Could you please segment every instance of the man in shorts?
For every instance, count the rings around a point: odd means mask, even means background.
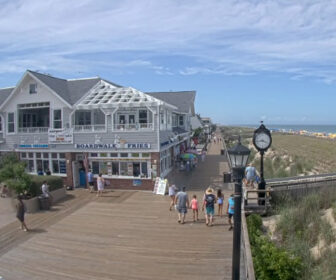
[[[176,194],[175,201],[176,208],[178,212],[178,223],[184,224],[185,222],[185,217],[187,213],[187,210],[189,205],[189,201],[188,196],[186,192],[186,188],[184,187],[183,186],[182,191],[180,191]]]
[[[208,187],[205,193],[204,199],[203,202],[202,211],[204,211],[204,206],[206,211],[205,210],[206,225],[208,226],[212,226],[213,222],[214,210],[214,205],[216,202],[216,198],[214,194],[214,190],[210,187]]]
[[[253,167],[250,163],[247,168],[246,166],[245,172],[246,180],[247,178],[246,186],[249,186],[254,187],[254,182],[256,178],[256,169],[257,168]]]

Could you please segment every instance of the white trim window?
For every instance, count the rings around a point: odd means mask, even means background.
[[[8,113],[7,114],[7,132],[10,133],[15,133],[15,114],[14,112],[10,112]]]
[[[29,84],[29,94],[36,94],[37,92],[37,83],[33,83]]]
[[[53,125],[54,129],[61,129],[62,127],[62,109],[54,109],[53,112]]]
[[[152,176],[149,171],[150,163],[150,153],[90,153],[90,157],[89,162],[92,169],[93,174],[97,175],[100,173],[108,177],[115,178],[139,178],[148,179]]]
[[[26,171],[30,173],[41,175],[47,174],[49,172],[55,175],[66,175],[66,164],[65,153],[60,153],[38,152],[20,152],[20,160],[26,163]]]
[[[184,116],[183,115],[179,115],[179,126],[184,126]]]
[[[51,172],[54,174],[66,174],[66,162],[65,153],[51,153],[51,158],[52,168]]]

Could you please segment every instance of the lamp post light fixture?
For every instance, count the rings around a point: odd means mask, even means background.
[[[235,182],[234,195],[234,220],[233,243],[233,247],[232,270],[232,280],[239,280],[240,276],[240,259],[241,237],[241,213],[242,191],[242,180],[244,176],[245,168],[249,158],[250,150],[246,147],[242,145],[239,136],[238,143],[233,147],[228,150],[229,159],[232,170],[234,182]]]

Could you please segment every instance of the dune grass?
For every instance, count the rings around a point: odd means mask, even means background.
[[[298,135],[292,135],[286,134],[274,133],[272,136],[272,149],[275,149],[276,153],[280,156],[289,155],[294,159],[294,162],[300,162],[300,166],[298,166],[298,172],[305,170],[310,170],[314,169],[320,173],[329,173],[336,172],[336,140],[325,139],[313,137]]]
[[[289,200],[277,209],[280,218],[278,221],[276,230],[281,238],[279,242],[281,246],[301,259],[304,267],[302,279],[336,279],[336,251],[328,248],[330,244],[335,242],[336,238],[335,232],[331,226],[322,216],[323,210],[332,207],[336,207],[336,192],[335,188],[326,188],[317,193],[314,193],[300,199],[294,200]],[[315,246],[322,237],[327,245],[326,250],[322,253],[322,257],[318,259],[314,259],[311,253],[311,248]]]

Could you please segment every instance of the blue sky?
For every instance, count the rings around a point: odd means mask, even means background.
[[[253,0],[201,0],[125,0],[121,1],[95,0],[28,0],[0,0],[0,88],[16,85],[26,69],[36,70],[63,78],[99,76],[125,86],[131,86],[143,91],[197,90],[196,111],[222,124],[258,124],[261,119],[267,124],[336,124],[336,86],[336,0],[267,0],[263,1]]]

